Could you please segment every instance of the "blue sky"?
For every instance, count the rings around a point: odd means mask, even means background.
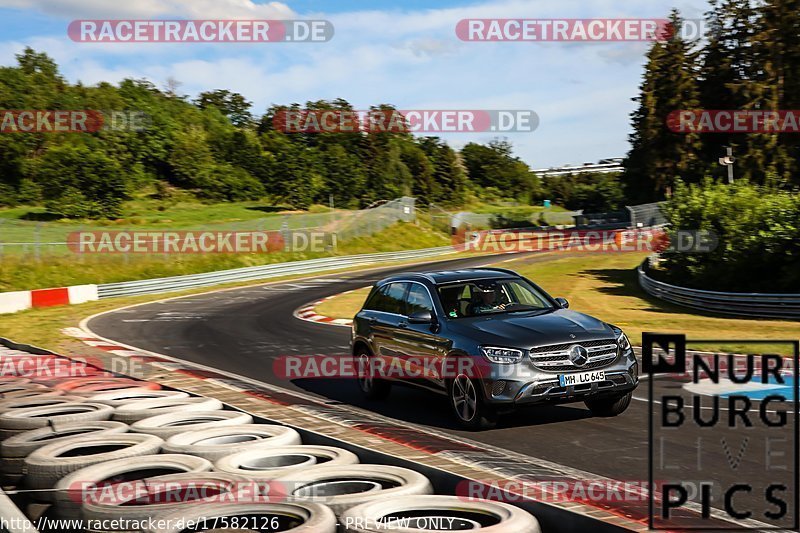
[[[272,103],[282,104],[343,97],[360,109],[379,103],[391,103],[402,109],[532,109],[539,115],[540,126],[535,132],[508,134],[518,156],[535,168],[590,161],[624,155],[628,149],[629,115],[634,106],[647,45],[640,43],[543,43],[529,42],[467,43],[455,38],[455,24],[462,18],[662,18],[675,6],[688,18],[699,18],[708,6],[706,0],[489,0],[303,0],[280,2],[257,2],[245,0],[0,0],[0,18],[5,21],[0,47],[0,65],[14,64],[14,55],[28,45],[54,56],[68,80],[92,84],[102,81],[118,82],[126,77],[147,78],[162,88],[170,77],[181,82],[180,92],[193,96],[202,91],[224,88],[240,92],[254,103],[254,112],[261,113]],[[112,19],[327,18],[336,28],[335,38],[328,43],[218,44],[87,44],[70,42],[65,31],[69,22],[77,18]],[[442,135],[454,147],[493,139],[490,133],[461,133]]]

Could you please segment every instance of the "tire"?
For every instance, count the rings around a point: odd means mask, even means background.
[[[233,491],[253,483],[240,477],[222,473],[205,472],[203,473],[175,474],[148,478],[120,491],[102,491],[94,501],[84,503],[81,514],[84,519],[90,521],[96,520],[100,523],[134,521],[147,521],[152,517],[174,512],[182,514],[194,510],[205,513],[216,503],[238,497]],[[184,493],[188,498],[183,501],[174,501],[174,497],[168,502],[146,503],[145,498],[156,499],[165,494],[165,487],[181,484],[185,487],[195,487],[195,491],[187,489]],[[219,492],[204,499],[200,493],[208,492],[196,489],[200,486],[219,487]],[[188,499],[190,493],[197,498]],[[140,504],[131,504],[138,499]]]
[[[150,435],[123,433],[123,434],[100,437],[91,436],[74,438],[44,446],[30,454],[25,460],[25,486],[30,489],[45,491],[37,494],[46,501],[52,501],[52,489],[60,479],[73,472],[95,464],[120,459],[127,459],[158,453],[163,442],[160,438]]]
[[[158,390],[136,390],[122,389],[124,390],[109,392],[105,392],[86,397],[88,402],[101,403],[117,408],[126,405],[134,405],[140,401],[164,399],[182,399],[190,397],[188,393],[178,391]]]
[[[79,402],[66,402],[47,406],[16,409],[0,415],[0,435],[5,435],[6,438],[22,432],[54,425],[72,422],[90,422],[110,419],[114,409],[109,406],[103,404]]]
[[[374,358],[370,354],[366,348],[360,348],[354,356],[356,367],[358,374],[357,382],[362,393],[368,400],[383,400],[387,398],[391,391],[391,383],[385,380],[376,378],[372,376],[372,372],[367,373],[372,367]]]
[[[2,399],[0,401],[32,398],[55,397],[64,395],[63,391],[57,391],[47,388],[29,388],[31,389],[20,390],[12,392],[8,392],[2,395]]]
[[[542,533],[536,517],[521,509],[505,503],[482,500],[467,500],[454,496],[431,496],[406,496],[369,502],[352,508],[344,512],[340,518],[341,532],[367,533],[392,531],[394,533],[418,533],[422,530],[427,531],[434,529],[419,522],[413,523],[415,527],[403,527],[403,523],[380,522],[388,516],[412,520],[418,517],[455,518],[453,525],[461,523],[463,527],[451,527],[450,530],[478,529],[486,533]]]
[[[6,399],[15,397],[15,393],[31,391],[40,391],[45,392],[49,390],[48,388],[43,385],[32,383],[0,383],[0,399]]]
[[[359,463],[359,458],[351,452],[340,448],[324,446],[300,445],[266,448],[244,451],[223,457],[215,462],[215,470],[248,477],[259,481],[287,477],[292,473],[318,467],[355,465]]]
[[[175,453],[195,455],[215,462],[226,456],[249,450],[266,448],[267,449],[301,444],[301,438],[298,432],[288,427],[276,425],[250,425],[228,426],[210,429],[191,431],[174,435],[168,438],[162,449],[164,453]]]
[[[237,411],[193,411],[191,412],[169,413],[148,418],[138,421],[130,426],[130,430],[135,433],[145,433],[158,436],[165,439],[177,434],[195,430],[209,429],[215,427],[248,424],[253,423],[252,415]]]
[[[411,496],[432,494],[433,490],[430,482],[425,476],[412,470],[391,466],[371,464],[341,466],[322,466],[301,471],[276,479],[276,483],[283,487],[289,497],[296,501],[311,501],[328,505],[338,517],[348,509],[364,503],[381,500],[388,500],[402,496]],[[365,485],[374,485],[374,489],[364,489]],[[390,488],[380,488],[387,484]]]
[[[448,382],[448,399],[450,407],[458,423],[467,430],[475,431],[493,428],[497,422],[497,414],[493,407],[486,404],[479,385],[471,378],[465,374],[460,374]]]
[[[623,413],[630,405],[633,393],[632,391],[624,395],[615,397],[603,398],[585,401],[585,405],[591,410],[593,416],[602,417],[614,417]]]
[[[101,437],[128,432],[128,426],[120,422],[100,421],[96,422],[59,424],[55,427],[47,427],[21,433],[11,437],[0,444],[0,455],[2,459],[2,465],[0,469],[6,480],[14,484],[20,480],[24,472],[24,459],[36,450],[48,444],[60,443],[72,438],[88,436]]]
[[[54,500],[57,516],[66,519],[80,519],[81,509],[83,503],[92,499],[92,491],[114,482],[125,484],[152,477],[178,473],[198,473],[211,471],[212,463],[200,457],[172,454],[138,456],[133,462],[128,458],[99,463],[74,471],[61,479],[55,484]]]
[[[166,398],[136,401],[117,407],[112,419],[131,424],[147,418],[170,413],[181,413],[197,411],[211,411],[222,410],[224,406],[221,401],[211,398],[193,397],[189,398]]]
[[[144,533],[181,533],[183,527],[176,525],[182,520],[196,523],[206,521],[211,522],[205,527],[205,531],[217,531],[212,529],[215,520],[233,525],[232,517],[249,517],[247,523],[243,523],[244,527],[253,526],[262,526],[260,530],[265,531],[269,530],[280,531],[287,533],[335,533],[337,529],[336,518],[333,512],[326,506],[312,503],[286,502],[286,503],[226,504],[216,504],[204,505],[200,508],[191,508],[171,513],[159,514],[158,519],[166,525],[171,523],[172,527],[144,530]],[[300,519],[302,523],[292,528],[276,527],[271,526],[273,516],[278,517],[279,523],[283,522],[280,517]],[[252,530],[238,529],[243,532]]]
[[[37,407],[42,407],[75,402],[82,402],[84,399],[80,397],[64,395],[62,391],[53,391],[26,398],[16,398],[0,401],[0,414],[15,411],[13,410]]]

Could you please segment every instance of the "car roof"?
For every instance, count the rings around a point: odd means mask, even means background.
[[[510,270],[489,268],[476,268],[472,269],[446,270],[426,272],[412,272],[397,274],[382,280],[377,284],[382,285],[389,282],[404,281],[426,281],[436,284],[440,284],[464,281],[469,281],[483,279],[515,279],[521,277],[516,273]]]

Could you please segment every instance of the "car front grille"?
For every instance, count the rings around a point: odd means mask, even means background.
[[[537,347],[529,349],[529,357],[534,366],[541,370],[549,372],[568,372],[593,370],[607,366],[615,361],[618,356],[618,347],[614,339],[601,339],[603,340],[586,341]],[[588,362],[582,366],[576,366],[569,360],[569,349],[576,345],[580,345],[587,349],[589,356]]]

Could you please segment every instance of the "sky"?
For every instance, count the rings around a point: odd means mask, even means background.
[[[126,78],[147,78],[162,89],[170,78],[181,82],[179,93],[194,97],[203,90],[226,89],[241,93],[254,104],[253,111],[260,115],[272,104],[304,103],[311,100],[345,98],[358,110],[386,102],[402,109],[451,109],[534,110],[540,121],[536,131],[506,134],[517,155],[534,168],[576,164],[627,154],[630,120],[642,75],[647,43],[463,42],[455,35],[456,22],[465,18],[665,18],[673,6],[686,18],[700,18],[708,7],[707,0],[292,0],[281,2],[239,0],[0,0],[0,19],[5,22],[0,44],[0,65],[15,65],[15,56],[28,45],[55,58],[67,80],[91,85],[103,81],[117,83]],[[216,19],[326,19],[335,27],[335,37],[326,43],[130,43],[75,43],[68,38],[67,27],[75,19]],[[492,140],[496,135],[488,132],[441,134],[454,147]]]

